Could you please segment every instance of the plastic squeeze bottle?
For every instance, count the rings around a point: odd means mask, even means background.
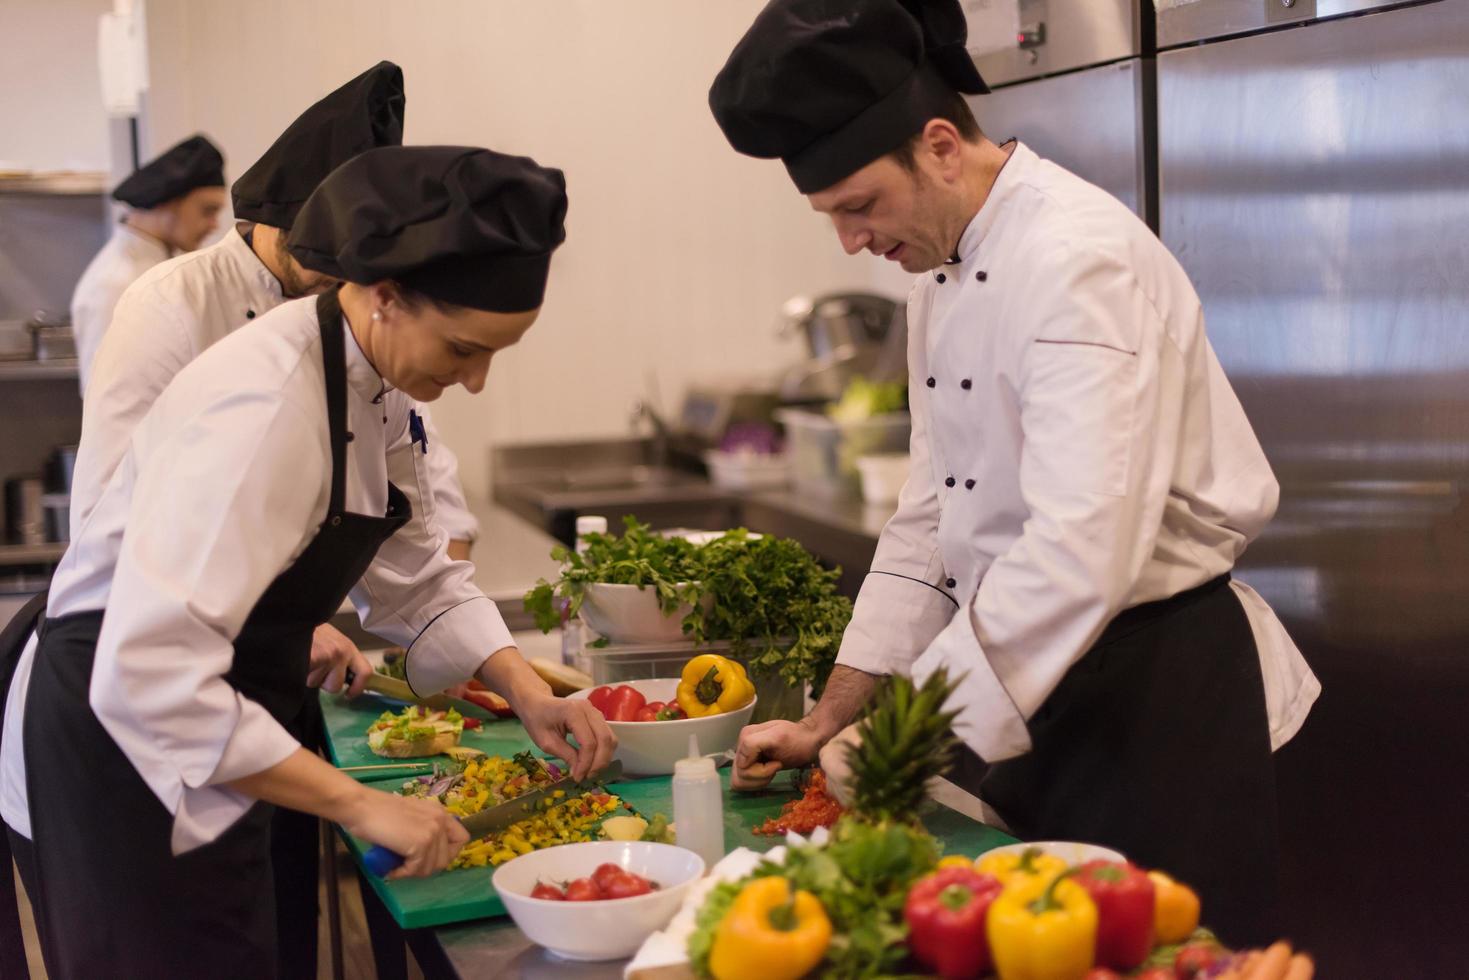
[[[689,756],[676,762],[672,782],[672,790],[676,841],[679,846],[692,850],[701,856],[707,868],[711,868],[726,855],[725,842],[722,786],[714,760],[700,754],[696,735],[689,735]]]

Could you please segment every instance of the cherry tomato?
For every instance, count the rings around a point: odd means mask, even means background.
[[[650,722],[660,720],[659,713],[666,709],[666,705],[662,702],[652,701],[646,703],[643,707],[638,710],[633,720],[640,722]]]
[[[541,882],[538,881],[530,896],[533,898],[557,901],[562,901],[566,900],[566,896],[561,889],[554,885]]]
[[[567,884],[565,896],[567,901],[596,901],[601,900],[605,897],[596,883],[591,878],[579,878]]]
[[[651,883],[643,877],[627,872],[620,872],[616,876],[611,878],[604,890],[607,898],[614,899],[633,897],[649,893],[652,889]]]
[[[624,873],[622,868],[615,863],[607,862],[598,866],[592,874],[591,879],[599,889],[605,892],[612,879]]]

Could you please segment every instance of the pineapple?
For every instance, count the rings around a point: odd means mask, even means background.
[[[895,676],[881,689],[874,707],[858,726],[859,741],[846,746],[846,762],[850,773],[848,783],[852,815],[872,824],[917,822],[919,808],[927,798],[929,781],[948,772],[958,743],[950,728],[958,712],[942,710],[953,689],[944,670],[932,674],[920,688],[907,678]]]

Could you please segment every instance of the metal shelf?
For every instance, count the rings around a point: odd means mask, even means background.
[[[107,190],[108,174],[101,172],[59,172],[38,174],[19,174],[0,176],[0,194],[67,196],[95,196],[104,194]]]
[[[7,566],[38,564],[53,564],[59,561],[68,546],[65,542],[49,542],[40,544],[8,544],[0,543],[0,567]]]
[[[28,360],[6,361],[0,360],[0,381],[50,380],[67,379],[75,380],[79,377],[77,360],[73,358],[44,360],[42,361]]]

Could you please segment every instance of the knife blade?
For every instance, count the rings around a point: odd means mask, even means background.
[[[414,693],[406,682],[384,674],[374,673],[368,679],[364,690],[395,700],[411,704],[416,704],[436,710],[448,710],[452,708],[463,715],[482,719],[495,717],[491,712],[479,705],[442,694],[436,694],[425,697],[421,697]]]
[[[537,803],[558,790],[564,790],[568,798],[601,784],[618,780],[622,775],[622,762],[614,760],[608,766],[580,781],[573,780],[569,775],[534,791],[460,819],[472,841],[499,831],[534,814]],[[373,846],[363,855],[363,867],[381,878],[402,865],[403,857],[383,846]]]

